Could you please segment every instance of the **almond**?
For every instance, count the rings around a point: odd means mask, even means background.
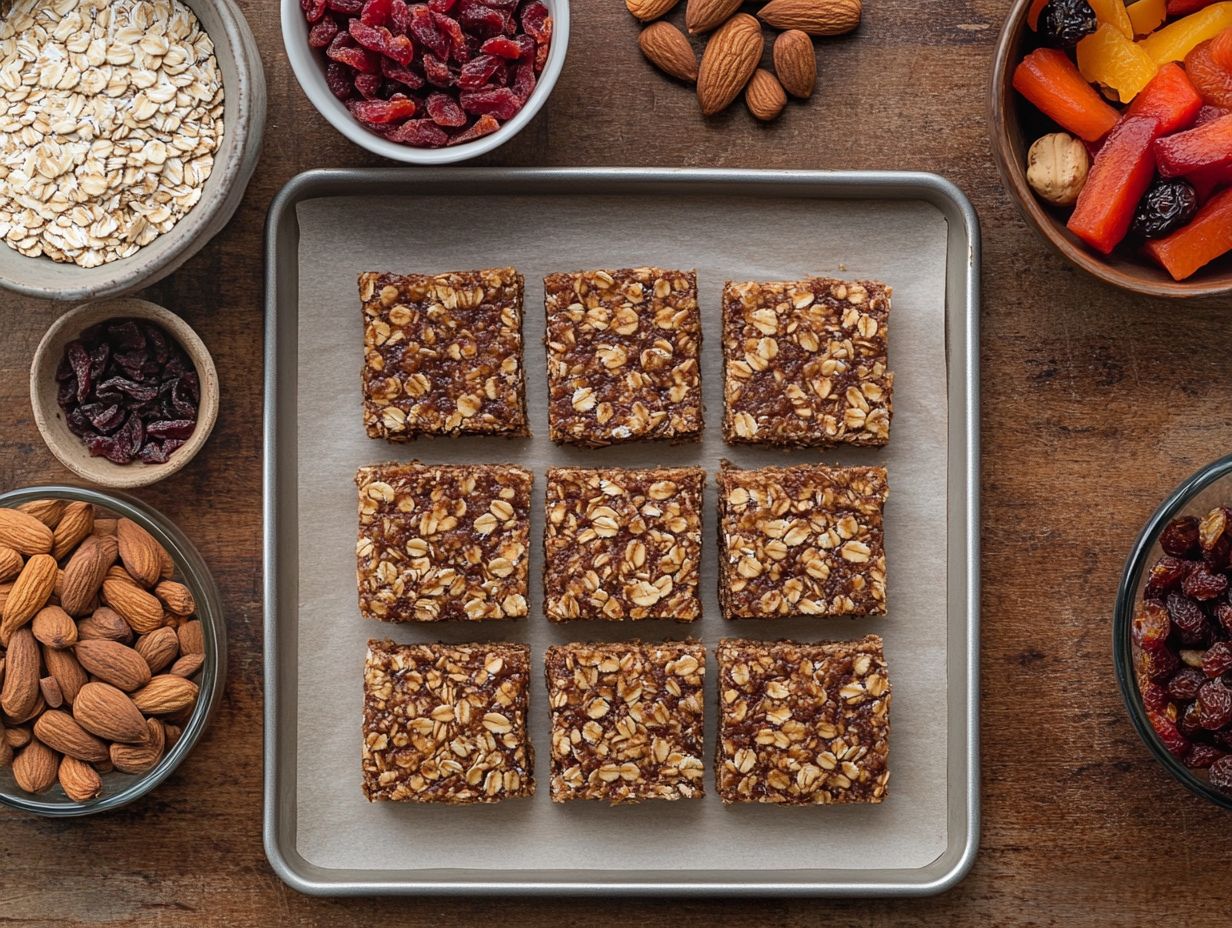
[[[194,614],[196,610],[195,599],[187,586],[179,582],[164,580],[158,583],[154,589],[154,594],[163,604],[168,612],[178,616],[188,616]]]
[[[54,558],[47,554],[36,554],[29,559],[18,576],[5,602],[3,616],[0,622],[0,643],[7,643],[15,631],[26,624],[47,602],[53,591],[57,577],[58,567]]]
[[[117,533],[117,519],[108,517],[95,517],[94,524],[93,534],[100,537],[105,536],[115,536]]]
[[[40,692],[47,707],[51,709],[59,709],[64,703],[64,698],[57,682],[53,676],[45,676],[39,680]]]
[[[102,783],[98,772],[88,764],[70,756],[66,756],[61,760],[58,773],[58,780],[66,796],[75,802],[85,802],[97,797],[102,792]]]
[[[84,669],[97,678],[127,692],[137,690],[149,683],[151,676],[150,667],[140,653],[124,644],[106,639],[92,639],[78,642],[74,649],[75,655]]]
[[[65,501],[53,499],[40,499],[24,503],[16,507],[18,511],[32,516],[54,531],[65,509]]]
[[[88,762],[96,762],[107,760],[109,756],[107,743],[88,732],[67,712],[53,709],[44,713],[35,721],[33,730],[36,737],[46,745],[63,754]]]
[[[166,745],[165,749],[169,751],[175,746],[182,734],[182,728],[177,725],[164,723],[163,727]]]
[[[60,650],[43,647],[43,658],[47,671],[56,681],[65,702],[71,704],[75,699],[82,686],[88,681],[88,677],[71,650]]]
[[[5,727],[2,720],[0,720],[0,769],[9,766],[13,758],[13,749],[7,740]]]
[[[763,39],[760,24],[750,15],[739,12],[718,30],[707,45],[702,57],[697,85],[697,94],[703,114],[709,116],[722,111],[737,97],[756,69],[762,53]]]
[[[672,10],[679,0],[626,0],[626,5],[629,11],[638,19],[642,21],[647,21],[659,18]]]
[[[57,560],[64,558],[87,537],[91,534],[93,528],[94,510],[91,504],[73,500],[65,506],[62,518],[55,528],[53,538],[53,552]]]
[[[82,686],[73,705],[73,717],[88,731],[104,739],[129,743],[142,743],[147,736],[145,721],[140,711],[124,692],[107,683],[92,681]]]
[[[35,616],[31,624],[32,633],[39,642],[51,648],[60,649],[70,647],[76,642],[78,635],[77,625],[69,615],[59,606],[49,605],[42,608]]]
[[[182,655],[177,659],[168,672],[174,675],[189,678],[195,676],[202,668],[204,661],[204,655],[200,653]]]
[[[0,582],[10,581],[19,574],[24,564],[24,560],[19,552],[10,547],[0,545]]]
[[[756,14],[762,21],[775,28],[783,30],[797,29],[814,36],[831,36],[843,34],[854,30],[860,23],[862,8],[861,0],[772,0]]]
[[[175,629],[163,627],[140,637],[135,645],[135,649],[145,660],[152,674],[161,673],[175,661],[179,653],[179,640]]]
[[[4,735],[6,743],[14,750],[17,750],[29,743],[32,738],[32,726],[26,725],[10,724],[6,724]]]
[[[23,721],[37,704],[40,698],[39,679],[40,654],[38,645],[29,629],[24,627],[15,632],[9,642],[5,658],[5,672],[3,686],[0,690],[0,706],[13,722]]]
[[[802,30],[789,30],[780,34],[775,41],[772,54],[775,72],[782,87],[789,94],[798,98],[806,98],[812,95],[815,86],[817,70],[815,54],[811,38]]]
[[[144,713],[152,715],[162,715],[171,714],[195,704],[198,693],[197,685],[182,677],[169,674],[164,674],[153,677],[147,685],[133,694],[132,699],[133,704]]]
[[[12,509],[0,509],[0,544],[14,549],[23,555],[47,554],[53,549],[53,531],[32,515]]]
[[[160,578],[162,563],[160,553],[163,549],[150,533],[130,519],[120,518],[117,523],[117,536],[119,544],[119,556],[126,570],[141,586],[148,588],[154,586]]]
[[[160,578],[163,580],[169,580],[175,575],[175,565],[166,549],[160,546],[159,550],[160,558]]]
[[[87,612],[90,603],[97,594],[108,571],[116,559],[118,546],[114,539],[93,536],[84,540],[65,565],[60,600],[65,610],[73,615],[81,615]]]
[[[185,655],[194,654],[204,654],[205,650],[203,627],[199,619],[184,623],[177,631],[180,653]]]
[[[116,579],[106,579],[103,583],[103,598],[110,607],[123,618],[132,629],[139,634],[144,634],[162,626],[164,614],[161,603],[151,594],[128,580]]]
[[[33,739],[23,748],[16,753],[12,763],[12,775],[18,786],[24,791],[30,793],[40,793],[48,789],[55,783],[60,759],[57,754],[37,739]]]
[[[105,606],[100,606],[88,617],[78,622],[78,640],[103,639],[119,641],[127,644],[133,640],[133,631],[126,621],[115,611]]]
[[[775,76],[768,70],[758,69],[748,83],[745,94],[746,104],[754,117],[762,121],[771,121],[778,117],[786,105],[787,99],[784,90]]]
[[[666,22],[656,22],[644,29],[639,36],[639,45],[646,58],[663,72],[682,81],[691,82],[696,80],[698,72],[697,58],[686,37],[674,26]]]
[[[688,0],[685,15],[685,24],[689,33],[695,35],[713,30],[725,22],[741,7],[741,0]]]
[[[146,743],[131,745],[115,743],[110,746],[110,759],[116,770],[133,775],[143,775],[154,767],[162,757],[166,744],[166,738],[162,723],[155,719],[147,719],[148,737]]]

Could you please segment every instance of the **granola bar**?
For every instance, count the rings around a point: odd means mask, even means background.
[[[886,610],[886,566],[883,536],[883,507],[888,494],[887,473],[882,467],[833,468],[815,464],[741,471],[725,462],[719,473],[720,602],[725,618],[771,618],[790,615],[856,615],[883,614]]]
[[[885,445],[889,440],[893,375],[887,368],[888,328],[892,288],[874,281],[847,282],[825,278],[812,278],[794,282],[728,282],[723,291],[724,437],[728,443],[786,446]]]
[[[639,470],[616,468],[595,469],[559,468],[547,472],[544,581],[546,617],[555,622],[582,619],[620,620],[663,619],[690,621],[700,618],[699,571],[701,551],[701,513],[706,476],[700,467]]]
[[[651,644],[636,642],[561,645],[548,648],[545,664],[551,711],[551,796],[554,803],[577,799],[599,799],[617,803],[656,799],[701,798],[704,794],[702,750],[704,697],[705,649],[699,641]]]
[[[699,361],[701,331],[695,272],[642,268],[550,274],[544,279],[549,380],[549,428],[552,441],[594,447],[645,439],[698,440],[703,427]]]
[[[881,639],[873,634],[858,641],[806,644],[785,641],[774,643],[726,639],[718,645],[720,714],[716,763],[716,788],[724,803],[753,802],[795,805],[882,802],[887,788],[891,690]]]
[[[363,309],[365,361],[362,373],[364,422],[370,437],[404,442],[422,435],[453,435],[472,434],[524,436],[528,434],[522,357],[523,277],[513,267],[433,275],[366,272],[359,275],[359,291]]]
[[[362,789],[367,799],[456,804],[486,803],[534,795],[533,752],[527,726],[530,661],[529,647],[522,644],[432,644],[400,645],[390,641],[371,640],[365,668],[362,761]]]
[[[432,622],[458,619],[489,620],[524,617],[527,613],[530,500],[533,478],[529,471],[508,465],[436,466],[413,462],[384,464],[360,468],[355,479],[359,488],[359,530],[357,564],[360,611],[365,617],[394,622]]]

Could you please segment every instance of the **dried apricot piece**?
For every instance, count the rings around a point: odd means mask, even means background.
[[[1207,104],[1222,108],[1232,107],[1232,70],[1215,60],[1213,48],[1214,39],[1195,46],[1185,58],[1184,64],[1187,74],[1202,98]]]

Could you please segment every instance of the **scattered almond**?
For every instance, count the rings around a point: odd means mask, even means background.
[[[179,653],[179,640],[175,629],[163,627],[140,637],[135,644],[135,650],[146,662],[152,675],[160,673],[168,668],[176,659]]]
[[[92,681],[82,687],[73,704],[72,716],[88,731],[104,739],[129,743],[139,743],[145,740],[147,732],[143,715],[129,696],[119,689],[107,683]]]
[[[99,796],[102,791],[102,783],[98,772],[90,765],[70,756],[64,756],[60,762],[58,774],[59,783],[66,796],[75,802],[86,802]]]
[[[61,650],[43,647],[43,660],[48,673],[55,679],[65,702],[71,704],[75,699],[82,686],[88,681],[88,677],[71,650]]]
[[[119,556],[126,570],[143,587],[152,587],[159,581],[162,562],[160,554],[162,547],[149,532],[130,519],[122,518],[117,521],[117,536],[119,544]]]
[[[860,23],[862,11],[862,0],[771,0],[757,14],[762,21],[775,28],[785,30],[797,29],[813,36],[834,36],[853,31]]]
[[[31,620],[34,616],[48,601],[54,588],[58,569],[55,559],[47,554],[36,554],[29,559],[18,576],[5,602],[3,616],[0,622],[0,644],[7,644],[14,632]]]
[[[204,654],[196,653],[194,654],[184,654],[175,661],[167,672],[180,677],[190,678],[196,675],[204,665]]]
[[[723,24],[740,9],[741,0],[687,0],[685,19],[686,28],[690,34],[696,35],[710,31]]]
[[[9,641],[5,656],[5,673],[3,686],[0,690],[0,706],[11,721],[17,722],[25,719],[34,708],[41,697],[38,683],[39,679],[40,656],[38,645],[29,628],[21,628],[15,632]]]
[[[9,766],[13,758],[13,747],[8,743],[6,729],[1,719],[0,722],[0,769]]]
[[[787,102],[786,95],[777,78],[769,70],[757,69],[751,78],[745,92],[746,103],[753,116],[762,121],[772,121],[780,115]]]
[[[670,12],[677,4],[679,0],[626,0],[626,5],[630,13],[643,22],[656,19]]]
[[[152,715],[168,715],[192,705],[197,700],[198,688],[196,684],[182,677],[170,674],[155,675],[147,685],[132,695],[132,702],[142,712]]]
[[[167,611],[177,616],[185,616],[192,615],[196,610],[196,605],[191,592],[186,585],[174,581],[164,580],[157,583],[154,589],[154,594],[162,603]]]
[[[26,746],[17,751],[12,762],[12,774],[18,786],[26,792],[37,794],[49,789],[56,781],[59,764],[59,756],[44,744],[36,739],[32,739]]]
[[[200,620],[192,620],[181,625],[177,631],[179,640],[180,652],[185,655],[194,654],[204,654],[205,648],[203,629]]]
[[[53,546],[53,531],[32,515],[13,509],[0,509],[0,545],[12,548],[25,556],[50,553]]]
[[[71,646],[76,642],[78,635],[77,625],[64,609],[55,605],[49,605],[42,608],[35,616],[31,624],[32,632],[36,640],[50,648],[63,649]]]
[[[138,651],[118,642],[104,639],[92,639],[78,642],[74,649],[75,655],[84,669],[97,678],[127,692],[137,690],[149,683],[151,676],[150,667]]]
[[[163,626],[163,607],[156,597],[129,580],[117,579],[108,579],[103,581],[103,597],[108,606],[121,616],[133,630],[139,634],[143,634]]]
[[[697,58],[687,38],[674,26],[669,23],[660,21],[652,24],[643,30],[639,37],[639,46],[648,60],[665,73],[682,81],[693,82],[697,79],[698,69]]]
[[[162,757],[166,746],[166,738],[162,723],[156,719],[147,719],[148,736],[146,742],[139,744],[127,744],[113,743],[110,748],[110,759],[115,769],[128,774],[141,775],[152,769]]]
[[[53,553],[57,560],[64,558],[93,531],[94,509],[91,504],[79,501],[71,501],[64,506],[62,518],[55,527],[53,537]]]
[[[100,606],[88,617],[78,622],[78,640],[107,639],[128,643],[133,640],[133,630],[116,611],[105,606]]]
[[[24,503],[16,507],[18,511],[32,516],[54,531],[63,514],[66,504],[64,500],[48,499],[40,499]]]
[[[117,533],[117,519],[108,517],[99,518],[95,517],[93,534],[100,537],[109,536],[114,537]]]
[[[781,33],[775,41],[773,48],[773,60],[775,72],[782,87],[789,94],[798,98],[808,98],[813,92],[817,75],[816,59],[812,41],[808,34],[800,30],[793,29]]]
[[[58,752],[88,762],[96,762],[108,759],[109,755],[107,743],[87,731],[67,712],[52,709],[42,714],[34,723],[34,735],[45,744]]]
[[[62,607],[73,616],[87,613],[90,602],[98,594],[105,576],[117,557],[118,544],[113,538],[93,536],[84,540],[68,561],[64,569],[64,576],[60,598]]]
[[[751,15],[738,13],[725,23],[715,34],[705,48],[700,66],[697,87],[698,100],[704,115],[709,116],[722,111],[739,95],[756,69],[762,53],[763,41],[760,24]]]

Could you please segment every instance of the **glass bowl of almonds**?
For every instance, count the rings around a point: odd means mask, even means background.
[[[1193,793],[1217,805],[1232,810],[1232,455],[1201,468],[1172,492],[1147,522],[1129,555],[1118,592],[1114,616],[1114,662],[1117,679],[1131,722],[1149,751],[1166,770]]]
[[[0,803],[26,812],[55,817],[83,816],[121,807],[140,798],[170,776],[199,739],[224,691],[226,659],[225,627],[218,590],[201,556],[180,530],[158,512],[127,496],[64,485],[48,485],[0,493]]]

